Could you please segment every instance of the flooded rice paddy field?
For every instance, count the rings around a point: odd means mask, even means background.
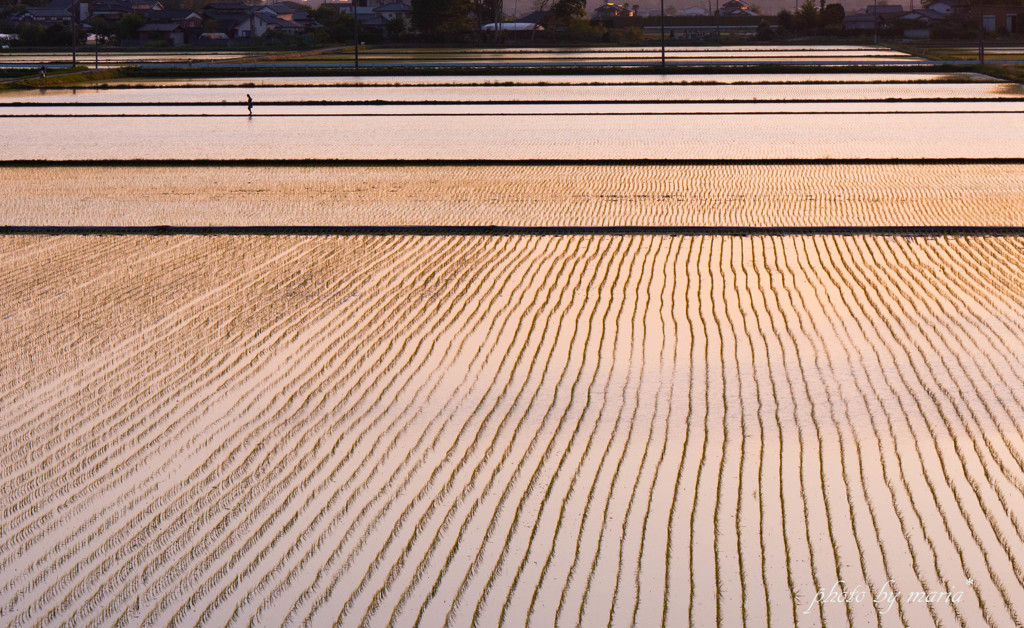
[[[453,160],[510,159],[627,160],[650,159],[871,159],[1024,158],[1024,114],[1003,112],[975,113],[897,113],[684,115],[622,115],[366,116],[279,116],[82,118],[78,116],[31,118],[0,117],[0,153],[7,159],[36,160],[228,159]]]
[[[451,85],[312,87],[236,87],[138,88],[107,90],[42,91],[35,93],[11,95],[0,100],[0,113],[7,115],[17,114],[23,108],[44,105],[90,106],[87,111],[98,105],[151,106],[169,105],[168,112],[181,105],[246,103],[248,94],[252,96],[262,115],[264,105],[293,106],[316,104],[382,105],[408,103],[426,107],[447,104],[505,103],[516,104],[549,103],[560,105],[578,103],[619,103],[641,114],[650,105],[661,103],[671,104],[702,103],[714,104],[736,102],[748,103],[805,101],[818,103],[873,102],[896,104],[906,101],[966,102],[1000,100],[1024,102],[1024,90],[1019,84],[970,82],[953,84],[921,82],[868,84],[726,84],[704,85],[667,84],[625,85]]]
[[[297,85],[145,87],[24,93],[0,99],[0,152],[9,160],[198,159],[283,159],[460,160],[493,159],[499,146],[501,159],[821,159],[1018,158],[1024,156],[1024,95],[1019,84],[977,81],[973,75],[943,77],[942,82],[911,80],[901,83],[780,83],[767,74],[761,83],[727,83],[714,74],[690,77],[705,83],[663,84],[658,77],[635,77],[637,83],[603,82],[597,75],[588,84],[540,83],[484,86],[471,77],[462,83],[402,82],[391,85],[304,87]],[[247,94],[254,98],[254,115],[248,116]]]
[[[20,94],[0,100],[0,213],[5,227],[199,226],[579,227],[572,235],[192,235],[27,235],[8,227],[0,239],[0,619],[12,626],[60,624],[341,625],[1017,625],[1024,606],[1024,237],[956,235],[957,227],[1022,227],[1024,121],[1018,85],[980,81],[975,75],[882,75],[878,83],[847,73],[851,85],[781,76],[617,77],[520,77],[526,85],[482,85],[479,77],[368,80],[368,85],[303,86],[295,81],[144,87]],[[821,227],[818,235],[602,235],[587,227]],[[944,228],[945,237],[841,234],[862,226]],[[840,581],[846,590],[869,591],[864,603],[814,603]],[[241,105],[246,92],[257,97],[255,115],[201,116]],[[901,592],[890,604],[871,601],[887,589]]]
[[[682,74],[650,74],[643,76],[632,74],[572,75],[482,75],[366,76],[217,77],[197,79],[115,79],[102,83],[103,88],[163,87],[264,86],[272,87],[287,86],[320,87],[351,86],[385,86],[442,85],[462,86],[469,85],[569,85],[592,84],[610,85],[715,84],[753,83],[764,84],[795,83],[839,84],[848,83],[999,82],[995,79],[978,73],[939,73],[923,71],[905,72],[876,72],[866,73],[835,71],[812,73],[794,72],[772,74],[734,72],[727,74],[714,74],[709,76]],[[87,93],[89,89],[75,88],[76,93]]]
[[[105,226],[185,225],[190,226],[310,225],[325,226],[507,226],[554,227],[619,226],[782,227],[1021,226],[1024,168],[1014,163],[976,164],[805,164],[745,165],[481,165],[239,166],[150,166],[134,168],[100,166],[0,167],[0,212],[6,225]]]
[[[5,498],[0,520],[0,593],[5,621],[14,626],[59,622],[225,624],[479,624],[802,625],[1013,625],[1023,611],[1021,510],[1024,506],[1024,362],[1024,240],[1019,238],[777,237],[76,237],[6,236],[0,240],[0,323],[6,347],[0,359],[0,475]],[[905,595],[894,604],[812,604],[816,592],[839,581],[880,591],[888,579]],[[907,600],[909,591],[961,593],[956,602],[926,603]]]

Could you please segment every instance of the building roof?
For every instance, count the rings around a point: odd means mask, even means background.
[[[24,10],[25,12],[38,17],[47,17],[70,16],[70,13],[64,9],[55,9],[39,7],[30,7]]]
[[[61,10],[70,11],[71,6],[78,0],[52,0],[51,2],[43,7],[42,8],[54,10]]]
[[[864,12],[869,15],[874,14],[890,16],[897,15],[901,15],[906,12],[902,5],[868,5]]]
[[[629,17],[633,15],[632,11],[628,6],[617,4],[610,2],[609,1],[593,10],[595,15],[611,15],[625,17]]]
[[[184,29],[179,24],[173,23],[150,23],[139,27],[138,32],[172,32]]]
[[[929,9],[920,9],[905,13],[900,19],[930,21],[942,21],[947,19],[948,15]]]
[[[843,25],[848,28],[873,28],[879,20],[875,15],[871,15],[862,13],[847,15],[844,19]]]
[[[516,18],[514,22],[523,23],[541,24],[545,22],[549,12],[545,10],[540,11],[535,11],[529,14]]]
[[[197,18],[202,19],[202,16],[196,11],[185,9],[166,9],[162,10],[151,10],[145,12],[144,17],[149,21],[182,21],[194,15]]]
[[[413,7],[403,2],[392,2],[373,8],[374,12],[393,12],[391,13],[407,12],[411,12]]]
[[[254,13],[251,17],[253,21],[258,19],[268,25],[277,28],[281,28],[287,30],[303,30],[305,29],[304,25],[289,20],[285,20],[265,12],[260,12]]]

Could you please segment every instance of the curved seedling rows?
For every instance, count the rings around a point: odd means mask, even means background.
[[[508,237],[9,237],[0,240],[1,325],[10,348],[0,358],[0,599],[4,619],[15,626],[65,622],[156,625],[278,624],[660,624],[1014,624],[1022,613],[1024,504],[1022,240],[1017,238],[626,236]],[[819,605],[813,596],[836,581],[877,591],[891,578],[901,590],[963,592],[957,604]],[[637,167],[638,189],[670,194],[672,185]],[[526,196],[533,172],[517,183]]]

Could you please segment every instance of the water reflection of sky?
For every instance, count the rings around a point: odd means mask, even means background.
[[[907,115],[897,114],[775,115],[470,116],[316,117],[154,118],[36,118],[29,125],[24,118],[0,118],[0,153],[7,159],[318,159],[654,159],[886,158],[1024,157],[1024,116],[990,113],[965,115],[953,113]]]

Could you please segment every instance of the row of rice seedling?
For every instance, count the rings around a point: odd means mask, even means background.
[[[1022,589],[1020,509],[1024,504],[1021,332],[1024,328],[1021,238],[765,237],[139,237],[7,236],[0,243],[3,330],[15,353],[0,362],[0,604],[10,625],[70,622],[150,624],[467,624],[928,624],[1011,625],[1020,621]],[[815,597],[838,582],[872,592],[865,603],[818,603]],[[959,593],[955,600],[920,602],[914,592]],[[886,586],[902,593],[888,605],[871,601]]]
[[[1024,194],[1024,177],[1018,164],[878,164],[673,165],[431,166],[158,167],[129,169],[106,167],[56,167],[0,168],[0,208],[8,225],[320,225],[697,226],[1019,226],[1019,200]],[[138,194],[151,200],[139,205]]]
[[[157,386],[158,386],[165,382],[157,381],[156,381],[151,384]],[[115,398],[116,400],[116,397]]]

